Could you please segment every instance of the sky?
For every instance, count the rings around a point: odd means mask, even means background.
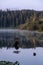
[[[0,0],[0,9],[4,10],[7,9],[18,9],[16,10],[21,9],[19,10],[24,9],[28,9],[39,10],[43,10],[43,0]]]

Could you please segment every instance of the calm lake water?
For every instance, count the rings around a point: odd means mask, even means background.
[[[0,29],[0,61],[5,61],[14,62],[18,61],[19,65],[43,65],[43,34],[35,31],[36,32],[32,31],[21,30],[17,30],[11,29],[13,30],[9,29],[11,30],[7,29]],[[13,47],[16,42],[15,39],[16,41],[16,37],[17,38],[19,45],[19,49],[17,50]],[[33,44],[32,43],[32,39],[35,40],[36,40],[37,43]],[[35,55],[32,54],[35,53]],[[28,39],[30,39],[31,37],[31,40]],[[35,49],[34,47],[35,45]],[[19,39],[18,40],[18,38],[19,38]],[[8,49],[8,47],[9,47],[9,48]],[[24,47],[25,47],[25,48],[24,49]]]
[[[14,62],[18,61],[19,65],[43,65],[43,48],[39,47],[35,48],[35,49],[33,48],[27,49],[28,48],[24,49],[20,48],[18,49],[19,53],[18,54],[13,52],[17,50],[15,48],[11,48],[7,49],[6,47],[4,48],[5,47],[1,48],[0,49],[0,61],[7,61]],[[33,56],[34,51],[36,54],[36,56]]]

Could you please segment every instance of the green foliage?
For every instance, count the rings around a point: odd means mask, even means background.
[[[0,65],[19,65],[18,61],[17,61],[13,63],[14,62],[11,62],[7,61],[9,62],[5,61],[0,61]]]

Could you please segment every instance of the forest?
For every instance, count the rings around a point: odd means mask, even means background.
[[[6,11],[0,10],[0,28],[7,28],[16,29],[20,29],[23,30],[21,29],[26,30],[34,30],[43,31],[43,11],[39,11],[31,10],[9,10],[7,9]]]

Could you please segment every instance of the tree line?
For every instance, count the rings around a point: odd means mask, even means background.
[[[34,31],[35,30],[41,28],[43,31],[43,11],[39,11],[31,10],[9,10],[7,9],[6,11],[0,10],[0,28],[15,28],[13,29],[17,28],[21,28],[22,24],[24,26],[23,29],[32,29],[32,27]],[[26,25],[27,23],[27,27]]]

